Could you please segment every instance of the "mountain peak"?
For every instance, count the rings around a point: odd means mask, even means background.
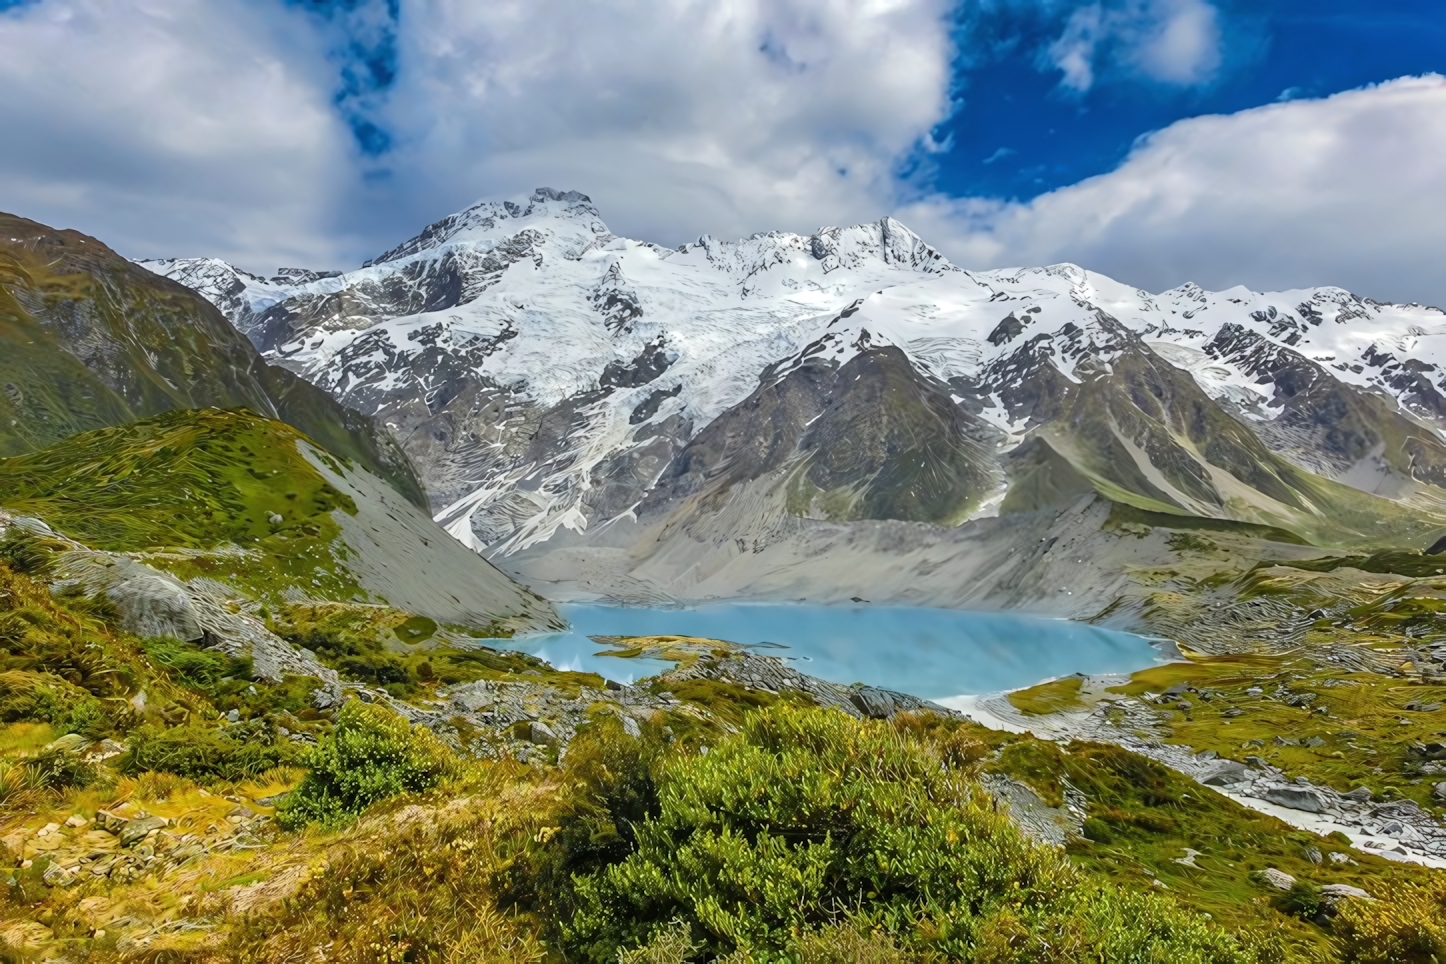
[[[610,237],[610,232],[602,221],[600,213],[587,195],[576,191],[561,191],[548,187],[539,187],[529,195],[520,195],[501,201],[479,201],[467,208],[428,225],[416,236],[364,263],[365,267],[396,261],[442,245],[453,240],[464,240],[471,236],[486,237],[504,223],[539,218],[576,222],[597,237]],[[507,233],[515,233],[517,224],[507,224]]]

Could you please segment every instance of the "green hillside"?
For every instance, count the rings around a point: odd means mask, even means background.
[[[193,291],[131,263],[94,239],[73,231],[58,231],[16,216],[0,213],[0,456],[33,451],[80,432],[180,409],[243,408],[288,422],[339,455],[352,459],[390,482],[418,506],[426,503],[421,487],[399,446],[370,419],[351,411],[287,371],[267,366],[252,345],[211,305]]]

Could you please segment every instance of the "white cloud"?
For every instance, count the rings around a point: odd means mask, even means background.
[[[606,4],[570,0],[417,0],[406,7],[402,21],[399,85],[390,93],[388,118],[400,148],[389,161],[400,183],[417,186],[407,208],[429,208],[438,216],[481,196],[510,195],[542,184],[583,190],[597,201],[614,230],[676,244],[707,231],[724,237],[773,228],[814,229],[824,223],[878,217],[895,199],[895,165],[947,115],[952,51],[948,31],[949,0],[622,0]]]
[[[0,15],[0,128],[20,133],[0,155],[0,208],[95,234],[129,255],[214,253],[262,271],[282,262],[344,267],[395,243],[425,223],[482,197],[509,196],[543,184],[586,191],[598,201],[614,230],[676,243],[709,231],[722,237],[778,227],[800,228],[879,217],[896,201],[895,169],[950,111],[950,0],[405,0],[398,25],[398,83],[335,101],[341,82],[337,54],[350,40],[376,41],[387,4],[366,3],[327,22],[276,0],[44,0]],[[359,108],[391,135],[395,149],[374,161],[359,156],[343,114]]]
[[[1399,80],[1322,99],[1281,102],[1231,115],[1185,119],[1143,140],[1118,169],[1022,203],[934,198],[912,205],[898,215],[961,264],[978,268],[1072,261],[1153,291],[1192,281],[1217,289],[1241,283],[1260,289],[1333,283],[1379,300],[1414,300],[1446,307],[1446,273],[1440,268],[1446,247],[1446,164],[1446,77],[1431,75]]]
[[[1122,2],[1096,2],[1073,10],[1061,34],[1045,51],[1045,62],[1062,72],[1061,85],[1079,93],[1092,88],[1100,68],[1171,85],[1190,86],[1211,80],[1221,62],[1221,35],[1216,8],[1206,0],[1126,0]]]
[[[330,106],[334,74],[310,32],[286,30],[258,4],[201,0],[49,0],[0,15],[0,129],[7,132],[0,158],[0,209],[93,234],[129,255],[215,253],[267,270],[282,261],[335,254],[326,213],[349,168],[350,136]]]
[[[934,197],[898,210],[900,160],[929,145],[929,131],[950,111],[950,0],[407,0],[400,19],[398,84],[363,100],[397,145],[377,163],[362,160],[336,107],[338,35],[278,0],[45,0],[0,15],[0,110],[0,208],[94,234],[129,255],[216,254],[261,271],[283,263],[345,268],[481,196],[507,196],[544,184],[591,193],[615,231],[660,242],[867,221],[893,210],[965,266],[997,266],[1071,260],[1157,290],[1191,279],[1214,287],[1335,283],[1375,297],[1446,302],[1446,222],[1438,216],[1446,188],[1446,79],[1407,79],[1322,100],[1295,99],[1234,115],[1186,119],[1142,141],[1119,169],[1024,203]],[[1221,45],[1215,8],[1203,0],[1108,0],[1075,9],[1078,62],[1065,73],[1080,88],[1122,71],[1164,83],[1202,83],[1218,68]]]

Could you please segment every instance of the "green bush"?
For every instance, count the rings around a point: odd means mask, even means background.
[[[1297,880],[1279,900],[1279,907],[1285,913],[1308,920],[1315,919],[1323,909],[1323,895],[1320,887],[1308,881]]]
[[[759,962],[793,959],[798,935],[848,916],[858,928],[894,937],[904,950],[978,961],[1123,961],[1236,962],[1250,959],[1228,935],[1160,895],[1133,895],[1092,882],[1052,850],[1032,843],[974,786],[937,756],[883,724],[860,723],[838,712],[780,705],[748,715],[739,733],[706,753],[674,753],[657,768],[657,813],[635,824],[633,850],[626,858],[575,878],[575,912],[563,929],[564,943],[579,960],[612,961],[625,948],[644,946],[672,920],[687,928],[710,956],[734,953]]]
[[[337,825],[362,812],[374,802],[404,792],[420,792],[437,784],[456,769],[456,761],[448,749],[427,729],[411,726],[404,718],[384,706],[351,700],[338,712],[333,732],[324,738],[306,758],[310,770],[298,788],[290,794],[278,818],[283,827],[296,828],[314,822],[326,825]]]
[[[92,737],[101,735],[105,729],[105,714],[99,701],[91,693],[53,674],[11,670],[0,673],[0,722],[32,721],[49,723],[57,734],[78,733]]]
[[[558,828],[541,847],[530,846],[512,856],[503,895],[507,903],[529,909],[545,920],[559,921],[571,915],[570,893],[574,876],[591,873],[624,859],[636,849],[634,829],[645,820],[659,814],[655,773],[669,747],[661,723],[642,721],[639,739],[628,735],[617,716],[606,712],[582,727],[567,749]]]
[[[22,766],[22,776],[25,786],[34,789],[42,789],[59,792],[74,788],[82,788],[91,785],[99,775],[96,767],[67,749],[48,748],[24,760]]]
[[[148,638],[140,642],[142,650],[153,663],[167,670],[175,682],[208,694],[216,690],[217,684],[227,679],[249,680],[252,674],[252,664],[249,658],[234,658],[214,649],[202,649],[193,644],[166,638]]]
[[[39,578],[49,573],[52,567],[52,557],[51,548],[64,546],[52,539],[45,539],[29,533],[11,528],[0,543],[0,561],[16,572]]]
[[[224,729],[197,724],[169,727],[145,725],[133,730],[128,737],[128,748],[117,763],[122,772],[133,774],[148,771],[164,771],[199,781],[222,780],[235,781],[253,777],[275,767],[299,764],[304,753],[292,742],[275,740],[269,729],[259,724],[244,724]]]

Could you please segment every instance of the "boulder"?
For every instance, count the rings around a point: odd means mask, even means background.
[[[1416,822],[1430,819],[1428,814],[1417,804],[1413,800],[1403,799],[1393,801],[1376,806],[1371,810],[1370,817],[1379,820],[1399,819],[1408,822]]]
[[[1270,867],[1259,872],[1259,879],[1267,885],[1283,891],[1289,891],[1296,882],[1296,878],[1276,868]]]
[[[1327,809],[1327,800],[1323,793],[1315,788],[1296,786],[1272,787],[1264,793],[1262,798],[1267,802],[1291,809],[1312,813],[1321,813]]]
[[[1357,787],[1348,792],[1340,795],[1342,799],[1360,803],[1369,802],[1373,796],[1373,792],[1367,787]]]
[[[1237,761],[1226,760],[1220,762],[1200,777],[1198,782],[1210,786],[1227,786],[1243,782],[1248,776],[1250,772],[1248,768]]]
[[[1436,760],[1446,758],[1446,745],[1438,742],[1421,743],[1421,742],[1410,744],[1406,749],[1407,756],[1415,759]]]
[[[892,696],[888,691],[865,685],[850,695],[850,701],[863,717],[875,719],[888,719],[895,713],[896,707]]]
[[[128,847],[140,842],[153,831],[160,830],[169,824],[165,818],[154,816],[145,816],[126,821],[124,826],[117,835],[121,846]]]
[[[528,737],[530,742],[538,745],[551,746],[556,746],[560,741],[555,732],[546,724],[540,721],[534,721],[530,724]]]
[[[1350,885],[1336,883],[1338,884],[1326,884],[1321,887],[1321,895],[1329,901],[1344,899],[1356,899],[1369,900],[1373,899],[1369,893],[1359,888]]]
[[[52,861],[46,868],[42,876],[44,883],[51,887],[68,887],[77,882],[77,876],[73,868],[63,866]]]

